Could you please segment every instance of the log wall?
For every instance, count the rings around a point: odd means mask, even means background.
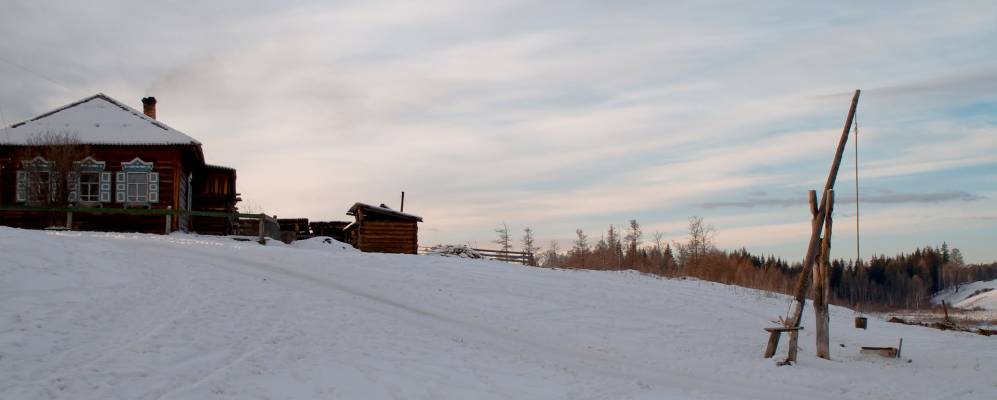
[[[356,247],[362,251],[367,252],[417,254],[418,248],[418,240],[417,223],[413,221],[375,221],[363,220],[358,227]]]
[[[150,204],[149,208],[157,209],[176,208],[178,204],[180,177],[189,172],[188,164],[194,150],[194,146],[88,146],[90,155],[96,160],[106,162],[105,171],[114,173],[122,170],[122,163],[130,161],[137,157],[146,162],[154,162],[153,171],[159,173],[159,202]],[[73,221],[73,229],[85,230],[160,233],[165,231],[165,217],[140,215],[74,214]],[[21,168],[21,161],[32,157],[23,146],[0,146],[0,205],[20,205],[16,201],[16,171]],[[0,225],[37,229],[55,225],[64,225],[66,218],[65,213],[14,211],[0,211]],[[112,201],[89,206],[108,208],[124,208],[126,204],[114,202],[114,196],[112,191]],[[177,230],[179,215],[174,215],[171,224],[171,230]]]

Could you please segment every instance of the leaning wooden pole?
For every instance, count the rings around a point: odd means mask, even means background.
[[[822,195],[819,209],[813,219],[811,236],[808,245],[803,264],[803,269],[795,289],[794,298],[790,313],[786,321],[786,325],[792,327],[800,326],[810,276],[820,241],[820,237],[826,215],[825,200]],[[852,125],[860,94],[860,90],[856,90],[854,94],[841,136],[840,136],[836,151],[823,192],[824,194],[829,190],[833,190],[840,164],[848,137]],[[795,357],[786,359],[790,362],[795,361]],[[795,355],[795,351],[790,354]]]
[[[796,361],[798,350],[798,340],[799,332],[797,328],[789,332],[789,337],[788,352],[786,360],[779,365],[784,365]],[[808,190],[808,201],[812,217],[812,227],[817,224],[818,211],[821,207],[818,207],[816,191],[814,190]],[[788,318],[785,322],[787,326],[798,327],[800,324],[792,324]]]

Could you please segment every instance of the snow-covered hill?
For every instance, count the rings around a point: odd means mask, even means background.
[[[893,324],[871,317],[868,331],[852,329],[853,311],[831,307],[832,362],[814,358],[812,329],[804,330],[799,365],[779,368],[761,357],[770,320],[787,312],[786,297],[692,280],[669,280],[629,273],[539,269],[486,261],[424,256],[367,254],[316,241],[291,246],[258,244],[211,237],[28,231],[0,228],[0,399],[199,399],[214,398],[291,399],[493,399],[649,399],[690,398],[803,399],[874,398],[879,399],[994,398],[997,388],[997,340],[977,335]],[[859,345],[894,346],[903,337],[903,360],[858,355]],[[807,308],[807,329],[812,325],[812,310]]]
[[[943,301],[956,307],[967,309],[980,309],[992,311],[997,311],[997,280],[981,282],[974,282],[963,285],[957,288],[951,288],[946,290],[935,297],[933,301],[940,304]]]

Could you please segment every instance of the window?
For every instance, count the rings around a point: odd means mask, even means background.
[[[22,161],[22,169],[17,171],[16,190],[16,202],[24,202],[34,205],[47,204],[54,200],[52,196],[58,189],[58,179],[53,179],[53,163],[41,157],[35,157],[34,159]]]
[[[37,204],[42,203],[48,203],[51,195],[51,172],[47,170],[39,170],[35,169],[28,171],[28,202]]]
[[[149,174],[145,172],[127,172],[127,202],[148,202],[148,198],[149,190],[148,186],[149,180]]]
[[[115,202],[133,205],[144,205],[151,206],[151,203],[159,203],[159,172],[153,172],[153,163],[143,161],[137,157],[130,161],[121,163],[122,171],[116,172],[115,187]]]
[[[96,160],[90,156],[88,156],[82,160],[73,163],[73,170],[69,172],[69,202],[94,203],[102,203],[111,201],[111,173],[105,172],[106,162]]]
[[[100,202],[100,172],[81,172],[79,175],[79,200],[83,202]]]

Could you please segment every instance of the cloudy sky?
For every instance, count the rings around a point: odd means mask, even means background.
[[[488,246],[496,226],[504,222],[517,232],[530,225],[544,244],[554,239],[566,248],[576,227],[596,237],[610,225],[638,219],[647,234],[658,230],[671,240],[682,240],[689,216],[700,215],[716,228],[718,245],[800,259],[809,233],[806,191],[822,187],[854,88],[863,90],[858,113],[862,255],[891,254],[946,240],[972,262],[997,260],[997,91],[997,2],[767,2],[763,8],[743,2],[579,1],[258,2],[4,2],[0,18],[0,122],[6,126],[100,91],[140,109],[140,97],[157,96],[159,120],[202,141],[209,162],[237,167],[244,207],[282,216],[340,220],[353,201],[398,205],[400,191],[406,191],[406,210],[424,216],[420,244],[461,243]],[[837,188],[835,257],[855,257],[854,150],[849,143]]]

